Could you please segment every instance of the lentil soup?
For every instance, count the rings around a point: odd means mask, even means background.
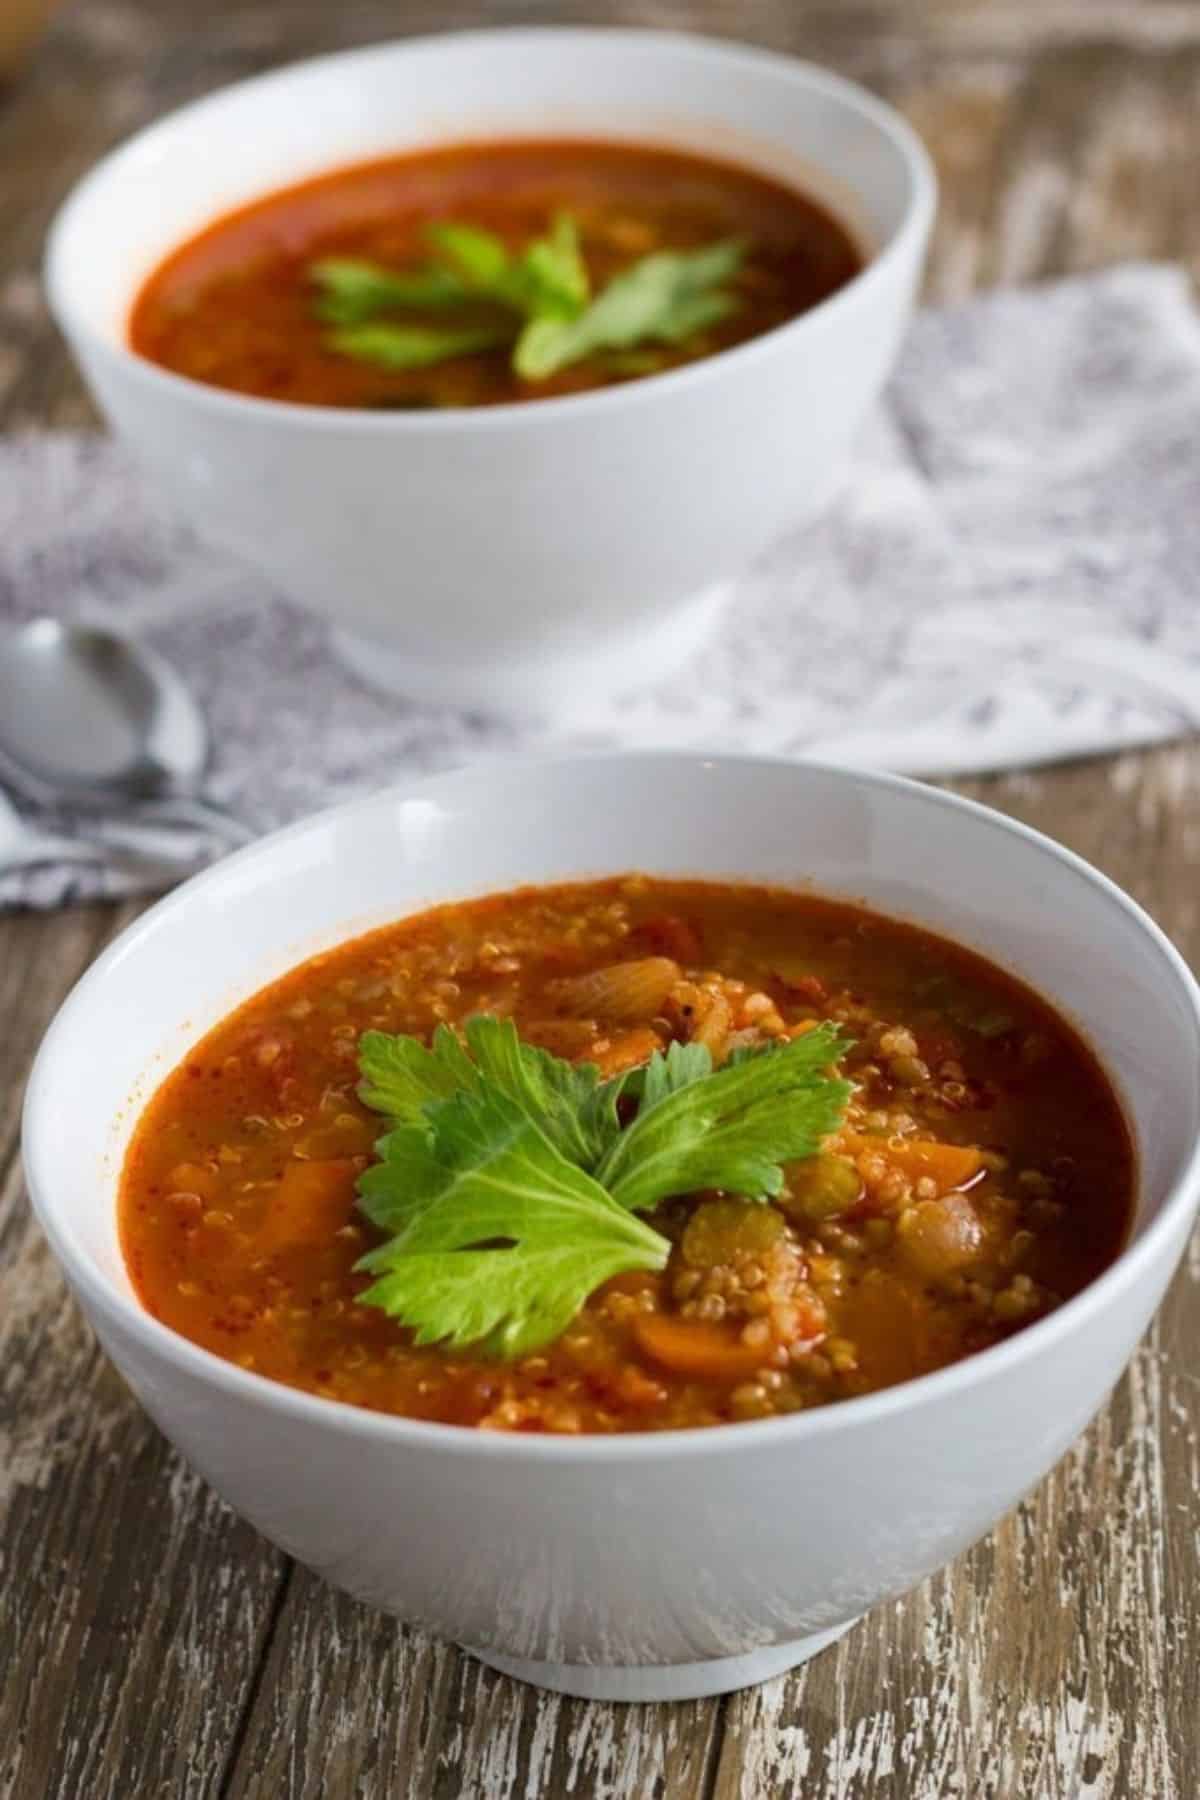
[[[345,168],[266,197],[218,221],[174,251],[147,280],[133,305],[128,335],[133,350],[179,375],[250,396],[321,406],[406,410],[489,405],[571,394],[661,372],[735,345],[786,323],[836,292],[860,271],[865,261],[850,231],[815,199],[746,168],[665,148],[583,140],[533,140],[445,146]],[[535,375],[515,369],[511,349],[520,322],[539,317],[542,342]],[[582,317],[588,332],[568,353],[563,337],[547,359],[548,320],[573,326]],[[618,297],[615,334],[608,284],[636,273],[641,286]],[[738,247],[726,262],[685,262],[721,245]],[[603,298],[610,318],[598,331],[588,303]],[[531,245],[539,246],[532,265],[521,260]]]
[[[119,1204],[123,1250],[142,1305],[173,1329],[228,1360],[299,1388],[384,1412],[495,1430],[580,1433],[679,1428],[787,1414],[899,1383],[989,1347],[1074,1295],[1116,1258],[1132,1212],[1133,1150],[1119,1106],[1099,1065],[1074,1032],[1030,991],[977,956],[920,930],[845,904],[772,888],[660,881],[635,875],[443,906],[321,954],[256,996],[197,1044],[152,1100],[128,1150]],[[542,1047],[564,1093],[589,1063],[612,1085],[612,1130],[632,1141],[629,1119],[651,1104],[652,1069],[727,1074],[833,1042],[838,1066],[813,1118],[832,1121],[765,1199],[708,1187],[667,1197],[635,1225],[643,1267],[613,1259],[537,1348],[507,1357],[469,1342],[430,1342],[429,1313],[389,1314],[359,1261],[388,1235],[365,1199],[382,1125],[377,1100],[359,1073],[364,1033],[403,1034],[406,1043],[481,1016],[511,1021],[524,1044]],[[494,1226],[459,1238],[479,1263],[505,1235]]]

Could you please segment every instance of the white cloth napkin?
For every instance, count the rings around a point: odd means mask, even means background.
[[[350,793],[421,771],[521,750],[679,745],[807,755],[925,775],[1007,768],[1167,739],[1200,726],[1200,325],[1182,271],[1134,264],[1034,289],[1006,291],[918,317],[885,402],[867,429],[842,494],[824,518],[778,543],[737,586],[719,638],[672,680],[563,721],[519,725],[387,699],[366,690],[328,652],[324,627],[270,594],[255,574],[168,521],[121,450],[101,437],[40,435],[0,443],[0,625],[40,612],[86,616],[143,636],[176,663],[209,713],[216,749],[210,792],[263,829]],[[0,878],[0,904],[54,905],[69,897],[132,892],[137,885],[122,873],[52,868]]]

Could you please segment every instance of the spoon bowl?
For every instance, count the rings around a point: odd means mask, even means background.
[[[147,648],[101,628],[40,617],[8,637],[0,664],[0,757],[13,766],[12,779],[36,800],[110,803],[115,794],[130,798],[160,797],[167,791],[193,791],[205,773],[209,758],[208,732],[201,712],[170,666]]]
[[[245,842],[251,834],[225,811],[197,797],[210,762],[210,735],[201,709],[174,669],[153,651],[117,633],[87,624],[39,617],[6,637],[0,657],[0,770],[13,788],[37,804],[63,806],[84,811],[109,811],[137,803],[158,802],[157,813],[217,832],[225,842]]]

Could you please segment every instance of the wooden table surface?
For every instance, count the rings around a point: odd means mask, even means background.
[[[34,1800],[520,1796],[749,1800],[1195,1800],[1200,1791],[1200,1253],[1196,1250],[1111,1404],[1043,1486],[975,1550],[795,1674],[720,1701],[617,1709],[538,1694],[337,1595],[256,1536],[212,1495],[157,1435],[98,1352],[28,1217],[17,1152],[18,1110],[26,1067],[54,1007],[134,907],[0,918],[0,1796]],[[904,108],[934,151],[944,190],[927,291],[936,300],[1136,255],[1200,260],[1200,4],[1163,0],[565,0],[79,0],[63,9],[26,79],[0,102],[0,421],[10,430],[95,422],[42,304],[36,271],[46,220],[65,188],[112,142],[173,105],[281,60],[405,32],[504,20],[597,19],[695,27],[807,55],[860,78]],[[1200,750],[1186,745],[969,785],[969,790],[1062,839],[1126,884],[1194,960],[1199,956]]]

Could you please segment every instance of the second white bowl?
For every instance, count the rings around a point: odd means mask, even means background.
[[[512,710],[563,710],[587,691],[608,691],[656,677],[699,641],[715,619],[723,585],[781,530],[817,510],[843,470],[852,437],[891,368],[910,310],[934,208],[934,182],[926,154],[898,114],[850,82],[788,58],[665,33],[563,29],[461,34],[330,56],[232,87],[166,118],[105,160],[69,197],[52,233],[46,268],[50,301],[100,405],[187,520],[260,566],[289,595],[333,622],[346,655],[369,680],[421,698]],[[125,339],[128,310],[143,280],[170,249],[233,206],[326,169],[410,147],[491,137],[566,135],[656,142],[726,157],[814,191],[854,223],[870,251],[868,267],[830,300],[783,328],[683,370],[593,394],[498,408],[409,416],[291,406],[233,395],[173,375],[132,354]]]

